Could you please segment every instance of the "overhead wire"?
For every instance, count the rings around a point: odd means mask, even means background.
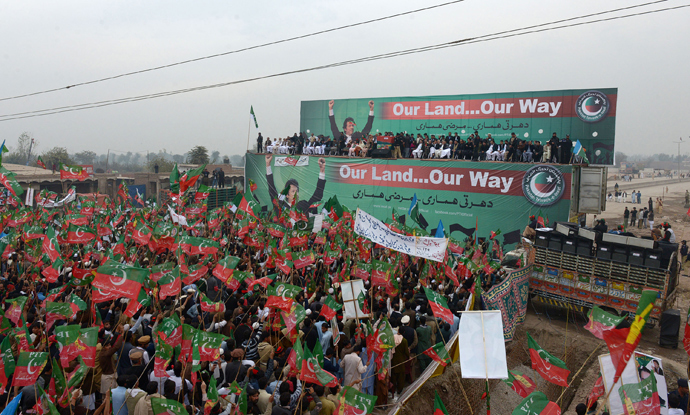
[[[289,42],[360,26],[370,24],[434,9],[462,2],[466,0],[454,0],[448,2],[394,14],[378,18],[322,30],[302,35],[251,46],[220,53],[185,60],[172,63],[124,73],[56,88],[19,95],[1,98],[0,101],[10,100],[44,94],[107,81],[125,77],[168,68],[209,59],[220,57]]]
[[[433,45],[386,53],[328,64],[288,71],[228,82],[207,85],[124,98],[73,105],[19,113],[0,115],[0,122],[18,119],[29,118],[101,107],[145,100],[216,88],[301,73],[385,59],[441,49],[502,39],[530,34],[603,22],[639,16],[666,11],[690,7],[690,4],[681,5],[618,16],[616,16],[552,27],[543,27],[551,25],[598,15],[606,14],[626,9],[662,2],[668,0],[659,0],[654,2],[601,12],[535,25],[459,40]]]

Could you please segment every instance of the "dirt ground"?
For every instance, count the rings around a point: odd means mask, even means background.
[[[575,415],[575,405],[585,401],[599,374],[598,355],[609,353],[605,344],[583,328],[588,318],[580,313],[529,303],[526,322],[519,328],[513,341],[506,344],[509,370],[519,370],[536,382],[539,390],[545,393],[549,399],[558,403],[564,415]],[[664,204],[662,214],[656,214],[655,223],[670,222],[678,240],[690,239],[690,217],[685,213],[689,210],[685,205],[685,192],[690,189],[690,180],[648,179],[635,179],[631,182],[611,179],[608,186],[612,193],[616,181],[620,188],[630,193],[633,189],[642,191],[642,204],[632,204],[629,197],[626,203],[608,202],[606,209],[599,217],[606,220],[610,228],[622,223],[624,207],[645,207],[649,198],[663,197]],[[456,363],[441,376],[429,380],[399,413],[407,415],[433,414],[434,391],[438,391],[450,414],[486,414],[486,400],[480,398],[485,388],[483,380],[461,379],[460,363]],[[668,390],[674,390],[680,377],[687,378],[688,356],[681,345],[690,299],[690,279],[686,274],[689,265],[680,280],[675,303],[670,307],[681,310],[681,323],[678,347],[674,349],[662,348],[658,345],[659,326],[645,329],[638,351],[662,358]],[[543,380],[536,372],[531,369],[525,332],[529,332],[540,345],[554,355],[564,360],[571,371],[571,385],[566,390]],[[490,407],[493,414],[503,415],[510,414],[522,399],[501,380],[491,380],[490,385]],[[651,230],[629,227],[628,230],[639,236],[648,236]],[[587,224],[591,224],[594,218],[588,217]],[[467,405],[469,399],[472,410]]]

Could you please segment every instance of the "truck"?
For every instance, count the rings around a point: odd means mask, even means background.
[[[534,259],[530,283],[530,297],[532,301],[585,313],[595,305],[611,313],[622,316],[629,315],[634,316],[643,290],[647,289],[656,290],[658,294],[648,324],[656,324],[664,311],[673,305],[677,292],[680,265],[678,259],[678,245],[629,235],[599,234],[589,229],[569,223],[557,223],[555,229],[547,228],[537,230],[534,246]]]

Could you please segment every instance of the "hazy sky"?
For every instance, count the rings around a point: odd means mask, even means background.
[[[71,151],[159,151],[183,153],[198,144],[228,155],[244,153],[247,145],[249,107],[253,104],[263,136],[286,136],[298,131],[300,100],[455,94],[618,87],[616,150],[631,154],[676,153],[679,136],[690,142],[690,78],[686,72],[690,64],[690,8],[670,11],[336,68],[132,103],[33,118],[0,122],[0,136],[12,147],[22,132],[29,132],[40,142],[39,152],[61,145]],[[0,98],[44,90],[286,38],[441,3],[412,1],[204,1],[200,2],[63,0],[59,1],[0,2]],[[469,0],[456,4],[364,26],[162,70],[38,96],[0,102],[0,115],[125,97],[237,80],[377,54],[456,40],[642,3],[625,1],[547,1]],[[606,16],[618,15],[689,3],[685,1],[669,1]],[[257,133],[252,126],[252,144]],[[681,152],[690,152],[688,144]]]

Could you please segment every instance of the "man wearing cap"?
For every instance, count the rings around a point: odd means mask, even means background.
[[[347,117],[343,123],[343,129],[342,133],[346,138],[345,145],[349,145],[352,140],[362,139],[367,137],[372,127],[374,119],[374,103],[371,99],[368,104],[370,110],[366,125],[361,132],[355,132],[356,123],[353,118]],[[334,113],[334,100],[329,101],[329,119],[333,137],[339,137],[341,134],[336,123]]]
[[[679,378],[677,382],[677,390],[673,391],[668,394],[668,398],[674,395],[678,397],[680,401],[678,407],[679,408],[685,411],[688,409],[688,400],[689,396],[688,381],[687,379]]]
[[[129,351],[129,357],[133,365],[134,363],[133,353],[141,352],[145,365],[148,365],[150,358],[146,348],[150,342],[151,338],[150,336],[141,336],[137,341],[137,346],[133,348]]]

